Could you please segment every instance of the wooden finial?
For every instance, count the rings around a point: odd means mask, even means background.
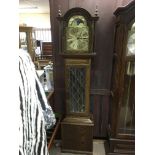
[[[98,6],[96,4],[95,12],[95,16],[98,16]]]
[[[58,16],[61,16],[62,15],[61,10],[61,6],[59,4],[58,9]]]

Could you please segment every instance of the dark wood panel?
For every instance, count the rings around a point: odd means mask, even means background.
[[[107,130],[105,126],[105,124],[108,124],[108,115],[105,115],[105,112],[106,114],[108,110],[109,112],[109,108],[108,104],[109,102],[109,98],[108,96],[96,95],[91,95],[91,104],[90,109],[91,107],[91,112],[93,113],[94,121],[94,136],[95,138],[106,137],[107,135]]]
[[[65,107],[64,98],[65,94],[64,89],[65,85],[64,84],[64,59],[59,55],[58,50],[59,44],[59,39],[58,34],[59,36],[59,31],[58,20],[56,18],[58,14],[58,10],[60,5],[63,12],[63,10],[68,10],[68,1],[64,1],[66,2],[60,0],[54,1],[56,0],[49,0],[50,5],[50,9],[51,27],[52,42],[53,46],[53,59],[54,65],[53,64],[54,75],[54,86],[55,92],[54,96],[55,104],[54,104],[56,112],[63,113],[61,114],[65,113]]]
[[[90,92],[91,95],[97,95],[110,96],[111,95],[111,91],[107,89],[91,89]]]
[[[93,143],[93,139],[92,141],[93,135],[93,124],[81,123],[81,125],[78,124],[80,123],[74,123],[72,124],[64,121],[61,123],[62,133],[62,152],[66,152],[81,153],[91,154],[92,155]]]
[[[52,42],[42,42],[42,54],[45,55],[52,55]]]

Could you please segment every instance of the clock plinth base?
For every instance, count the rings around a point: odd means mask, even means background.
[[[88,154],[92,155],[93,153],[93,127],[94,125],[92,119],[88,118],[80,117],[67,117],[62,121],[61,125],[62,139],[62,152],[75,153]]]

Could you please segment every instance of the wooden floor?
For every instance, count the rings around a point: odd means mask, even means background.
[[[93,155],[105,155],[104,142],[103,140],[94,140],[93,143]],[[55,144],[51,150],[50,153],[50,155],[83,155],[85,154],[80,154],[66,153],[61,153],[61,142],[59,141],[57,142],[55,142]]]

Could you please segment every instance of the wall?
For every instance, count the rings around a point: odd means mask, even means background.
[[[119,7],[125,6],[132,1],[134,0],[117,0],[116,3],[117,1],[116,5],[116,9]]]
[[[19,24],[27,24],[27,26],[30,26],[38,28],[48,28],[52,27],[50,25],[50,14],[44,13],[37,14],[35,13],[20,13],[19,16]]]
[[[93,15],[95,10],[95,6],[98,5],[99,15],[99,20],[96,26],[96,43],[95,52],[98,54],[92,59],[91,84],[91,92],[90,96],[91,100],[90,105],[91,103],[91,110],[93,114],[95,126],[94,127],[94,137],[99,137],[99,138],[107,136],[107,131],[109,111],[110,88],[111,84],[111,76],[112,70],[113,54],[114,34],[115,22],[115,18],[113,14],[117,7],[125,5],[132,0],[115,0],[117,1],[109,0],[54,0],[50,0],[50,13],[52,33],[53,42],[54,66],[54,79],[55,93],[54,100],[55,98],[55,103],[54,107],[56,112],[65,113],[65,105],[64,82],[64,59],[58,54],[59,36],[59,24],[56,18],[58,15],[58,6],[61,5],[61,10],[63,14],[69,9],[76,7],[83,7]]]

